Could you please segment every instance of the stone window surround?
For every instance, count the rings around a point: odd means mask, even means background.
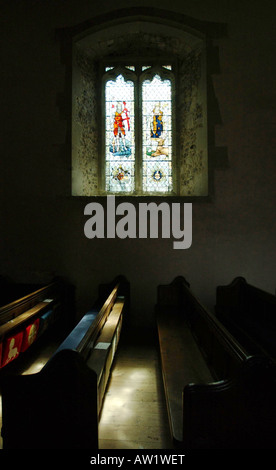
[[[179,188],[176,198],[195,200],[210,200],[214,192],[213,183],[213,173],[216,168],[222,169],[228,166],[226,148],[215,147],[214,126],[222,123],[210,75],[219,73],[218,47],[212,44],[226,34],[226,24],[204,22],[166,11],[139,7],[110,13],[74,26],[56,30],[56,37],[61,45],[61,56],[67,70],[64,96],[59,96],[60,110],[65,116],[67,121],[66,101],[71,93],[70,129],[65,147],[66,156],[70,146],[72,183],[70,194],[74,196],[105,196],[99,190],[97,181],[98,177],[98,165],[102,157],[100,153],[100,129],[97,119],[101,103],[99,97],[97,69],[99,58],[118,58],[130,52],[133,58],[134,49],[140,53],[135,56],[159,55],[176,57],[178,64],[178,92],[177,101],[178,105],[177,116],[178,122],[184,123],[177,133],[177,157]],[[94,73],[95,80],[90,80]],[[89,81],[91,86],[86,87]]]

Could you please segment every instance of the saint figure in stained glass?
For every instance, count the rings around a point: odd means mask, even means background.
[[[163,131],[163,112],[161,109],[160,102],[159,105],[153,109],[153,119],[151,131],[151,138],[159,138],[161,135]]]
[[[131,149],[129,143],[126,139],[125,120],[127,123],[127,130],[130,131],[130,121],[129,112],[126,106],[125,100],[123,103],[117,102],[114,115],[113,128],[113,136],[112,145],[110,149],[111,152],[116,155],[120,155],[129,156],[131,153]],[[113,109],[116,105],[112,105]]]

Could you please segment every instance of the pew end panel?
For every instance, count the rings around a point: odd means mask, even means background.
[[[230,404],[234,396],[232,382],[223,379],[222,381],[197,384],[188,384],[183,391],[183,438],[182,447],[189,449],[211,449],[236,448],[236,443],[233,439],[233,433],[232,429],[236,417],[233,412],[232,407]]]
[[[62,350],[52,359],[51,364],[46,365],[38,374],[26,375],[11,375],[6,377],[2,385],[2,392],[4,397],[2,414],[3,418],[2,436],[4,449],[81,449],[98,448],[97,394],[97,377],[95,372],[87,367],[77,352],[72,350]]]
[[[275,399],[276,385],[274,377],[275,373],[274,366],[261,357],[253,356],[248,358],[243,362],[239,371],[234,378],[207,384],[190,384],[185,387],[183,393],[183,410],[184,434],[183,438],[184,446],[189,449],[262,449],[275,448],[276,444],[275,439]]]

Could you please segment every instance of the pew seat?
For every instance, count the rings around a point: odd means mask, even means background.
[[[182,409],[183,391],[186,385],[192,383],[205,383],[212,382],[214,378],[202,355],[200,350],[192,335],[191,331],[182,318],[176,319],[173,312],[167,310],[158,313],[158,332],[164,384],[165,388],[170,420],[171,430],[175,442],[180,443],[183,439]]]
[[[268,448],[275,445],[273,432],[275,423],[275,370],[265,357],[250,354],[229,332],[214,315],[203,306],[192,292],[186,280],[179,276],[171,284],[158,286],[158,299],[156,307],[156,317],[164,388],[172,437],[177,448],[188,449],[221,449]]]
[[[87,366],[96,372],[97,376],[98,398],[98,413],[100,416],[105,393],[113,362],[118,345],[122,327],[123,320],[124,298],[122,297],[118,297],[108,318],[106,321],[105,325],[95,342],[94,346],[87,360]]]

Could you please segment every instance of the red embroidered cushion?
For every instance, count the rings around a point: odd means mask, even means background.
[[[20,332],[4,340],[3,346],[2,363],[2,367],[3,367],[7,364],[13,360],[18,357],[19,353],[21,352],[21,348],[23,337],[23,332]]]
[[[29,348],[29,347],[36,339],[38,333],[39,323],[39,319],[36,319],[33,323],[27,326],[24,332],[22,344],[21,349],[22,352]]]

